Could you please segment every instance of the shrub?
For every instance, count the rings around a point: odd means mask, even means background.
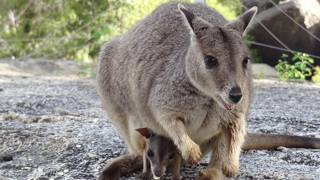
[[[240,0],[206,0],[206,4],[211,7],[213,8],[220,13],[223,14],[226,19],[231,20],[235,19],[241,12],[241,7]]]
[[[312,78],[312,81],[315,83],[320,85],[320,66],[318,66],[314,68],[314,74]]]
[[[0,4],[0,36],[6,46],[0,50],[0,57],[22,57],[26,56],[37,57],[43,57],[53,59],[59,58],[68,59],[77,59],[83,61],[89,61],[96,57],[102,42],[109,39],[120,31],[122,23],[122,16],[121,11],[130,5],[124,0],[72,0],[68,1],[54,0],[32,0],[28,1],[14,0],[2,0]]]
[[[292,58],[293,64],[288,64],[290,63],[286,60],[288,59],[288,55],[284,54],[282,56],[275,68],[278,71],[280,79],[285,81],[292,80],[304,80],[307,78],[312,76],[312,66],[314,62],[314,61],[308,54],[302,53],[294,53]]]

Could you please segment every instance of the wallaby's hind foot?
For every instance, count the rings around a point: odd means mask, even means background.
[[[113,160],[109,165],[107,165],[99,177],[99,180],[119,180],[121,175],[126,175],[128,174],[139,170],[142,169],[143,162],[142,161],[142,156],[139,155],[127,154],[114,159]]]
[[[220,169],[214,168],[209,168],[211,169],[207,169],[199,172],[198,180],[223,180],[224,178],[224,177]]]

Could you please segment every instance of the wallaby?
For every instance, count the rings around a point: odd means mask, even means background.
[[[120,176],[126,175],[130,172],[137,171],[135,170],[143,168],[140,178],[145,180],[154,179],[160,179],[164,175],[167,170],[172,172],[172,180],[180,180],[180,173],[181,157],[178,150],[172,141],[168,138],[164,136],[155,133],[148,128],[140,128],[136,130],[144,137],[145,141],[144,149],[142,157],[134,156],[123,156],[126,158],[117,158],[105,168],[102,174],[99,179],[102,180],[119,180]]]
[[[180,152],[183,159],[192,164],[199,162],[203,154],[213,152],[207,169],[200,173],[200,179],[221,179],[225,176],[230,177],[234,176],[239,168],[239,159],[241,147],[244,142],[246,133],[246,116],[250,105],[252,93],[252,80],[250,60],[246,46],[242,38],[257,10],[255,6],[232,22],[228,22],[219,14],[203,4],[173,3],[168,3],[161,6],[135,26],[132,30],[106,44],[101,48],[97,72],[98,92],[102,100],[103,106],[114,125],[128,146],[129,155],[125,155],[128,159],[143,156],[145,140],[135,129],[142,127],[147,127],[157,134],[164,135],[172,140]]]
[[[155,157],[159,157],[159,161],[155,162],[156,165],[153,165],[153,167],[158,166],[156,167],[164,168],[171,165],[167,170],[171,170],[173,174],[172,179],[178,179],[180,175],[181,156],[171,140],[163,136],[156,134],[148,128],[141,128],[136,130],[145,137],[146,141],[145,149],[143,156],[132,155],[132,154],[122,156],[119,158],[115,158],[103,171],[99,179],[102,180],[119,180],[120,176],[125,176],[132,172],[143,169],[142,179],[150,179],[150,174],[148,171],[148,163],[153,164],[152,160],[147,161],[146,151],[148,156],[148,151],[150,148]],[[243,150],[262,149],[270,150],[275,149],[281,146],[289,148],[309,148],[320,149],[320,139],[308,137],[287,135],[265,134],[256,134],[248,133],[245,139],[245,142],[242,147]],[[154,179],[162,176],[153,174]]]
[[[136,130],[144,137],[146,141],[145,148],[143,152],[143,171],[142,178],[147,180],[151,179],[150,174],[152,174],[153,179],[160,179],[164,174],[168,170],[172,172],[172,180],[180,180],[181,177],[180,174],[181,157],[176,147],[172,141],[168,138],[164,136],[155,133],[151,130],[147,128],[140,128]],[[150,172],[151,169],[151,173]]]

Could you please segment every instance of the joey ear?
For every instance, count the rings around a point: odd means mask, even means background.
[[[154,135],[153,131],[148,128],[140,128],[135,130],[137,131],[143,136],[148,139],[149,138]]]
[[[206,29],[210,27],[210,23],[209,23],[203,19],[195,15],[185,7],[181,4],[180,3],[176,6],[178,6],[178,10],[179,10],[184,20],[186,25],[190,28],[191,32],[197,35],[201,30]]]
[[[257,9],[256,5],[248,10],[242,15],[235,20],[227,24],[226,27],[234,29],[240,32],[242,35],[243,37],[246,33],[246,29],[247,30],[249,26],[256,14],[258,9]]]

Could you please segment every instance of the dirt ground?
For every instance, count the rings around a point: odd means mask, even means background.
[[[41,73],[31,74],[18,68],[36,68],[33,64],[26,66],[21,66],[15,69],[12,65],[0,62],[0,179],[6,180],[45,179],[96,179],[97,175],[109,160],[126,152],[125,145],[114,128],[108,121],[101,108],[101,104],[94,87],[95,83],[94,79],[85,79],[75,76],[78,67],[65,64],[61,65],[60,69],[62,73],[46,74]],[[252,132],[303,135],[320,138],[320,86],[303,83],[284,83],[273,80],[255,80],[255,97],[248,120],[248,131]],[[236,179],[320,179],[320,150],[279,148],[278,150],[269,151],[265,150],[253,150],[241,153],[241,169]],[[207,160],[204,160],[199,167],[182,167],[182,173],[185,179],[194,179],[200,169],[205,168]],[[76,70],[69,74],[63,73],[72,67]],[[135,179],[137,173],[122,179]],[[52,65],[44,63],[50,69]]]

